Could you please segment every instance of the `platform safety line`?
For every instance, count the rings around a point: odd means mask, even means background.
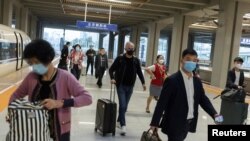
[[[20,83],[24,80],[21,80],[15,83],[12,83],[11,86],[8,87],[0,91],[0,95],[6,93],[4,92],[10,89],[15,86],[19,85],[19,83]]]
[[[4,111],[7,107],[8,105],[9,100],[11,96],[15,91],[16,90],[18,85],[22,82],[22,81],[22,80],[15,83],[1,91],[0,92],[0,112]]]

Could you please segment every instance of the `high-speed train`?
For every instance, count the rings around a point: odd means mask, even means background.
[[[8,27],[9,26],[1,25],[0,23],[0,77],[9,73],[20,70],[26,63],[24,63],[23,56],[23,52],[24,48],[31,40],[29,36],[25,33],[22,31]]]

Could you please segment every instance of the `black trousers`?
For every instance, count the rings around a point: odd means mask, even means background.
[[[62,59],[59,61],[58,68],[66,70],[68,70],[67,65],[67,61],[63,59]]]
[[[106,69],[105,67],[101,67],[97,70],[95,71],[98,71],[98,78],[97,85],[102,86],[102,79]]]
[[[62,134],[60,137],[59,141],[70,141],[70,132],[69,132]]]
[[[190,124],[192,120],[190,119],[191,120],[187,120],[186,123],[185,127],[184,127],[180,133],[176,134],[172,134],[170,135],[169,133],[168,137],[168,141],[184,141],[187,136],[190,126]]]
[[[92,60],[87,60],[87,64],[86,73],[87,74],[89,67],[90,64],[91,66],[91,75],[93,75],[93,67],[94,61]]]
[[[76,78],[78,81],[80,79],[81,69],[79,69],[78,64],[74,64],[72,70],[71,68],[71,72]]]

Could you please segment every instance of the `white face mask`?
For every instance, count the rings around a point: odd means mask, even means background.
[[[80,51],[80,48],[78,47],[76,47],[76,51]]]
[[[242,65],[243,64],[237,64],[236,62],[235,66],[236,68],[241,69]]]
[[[164,60],[162,59],[158,61],[160,62],[158,63],[163,64],[164,62]]]

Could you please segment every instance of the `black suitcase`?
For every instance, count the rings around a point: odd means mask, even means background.
[[[248,105],[247,103],[235,102],[224,100],[222,98],[220,113],[223,117],[223,119],[224,119],[222,124],[227,124],[234,125],[245,124],[247,118],[248,112]]]
[[[111,86],[110,99],[98,99],[97,104],[96,114],[95,127],[95,132],[100,131],[104,137],[107,133],[112,133],[113,136],[115,136],[116,128],[116,119],[117,105],[115,102],[115,89],[114,87],[113,96],[113,100],[111,100],[112,96],[112,84]]]

